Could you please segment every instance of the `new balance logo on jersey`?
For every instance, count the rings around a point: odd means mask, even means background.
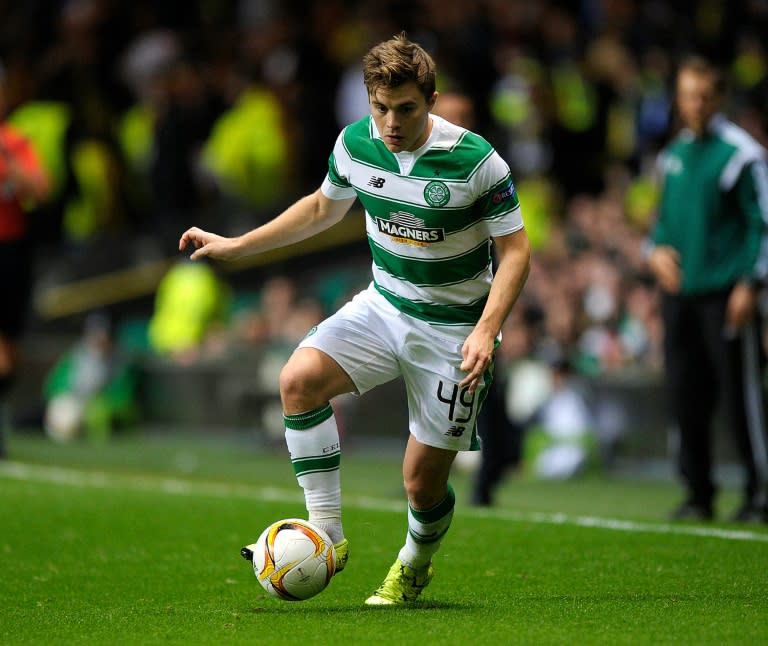
[[[449,428],[450,429],[443,434],[450,437],[461,437],[465,431],[467,427],[454,425]]]
[[[367,185],[378,189],[383,188],[385,182],[385,178],[378,177],[372,176]]]

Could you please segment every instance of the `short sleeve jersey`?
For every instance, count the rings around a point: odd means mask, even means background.
[[[430,137],[417,151],[394,154],[386,148],[370,115],[344,128],[337,139],[321,190],[330,199],[359,198],[366,212],[366,229],[373,260],[372,268],[374,287],[400,311],[432,324],[447,325],[472,325],[479,319],[487,298],[492,278],[491,238],[510,234],[524,227],[518,198],[507,164],[486,140],[433,114],[433,125]]]

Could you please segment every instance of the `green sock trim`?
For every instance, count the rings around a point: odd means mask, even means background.
[[[318,425],[333,416],[333,409],[329,403],[316,409],[303,413],[291,415],[283,415],[284,423],[287,428],[294,430],[305,430]]]
[[[444,499],[431,508],[426,510],[416,510],[409,503],[409,509],[414,518],[418,521],[424,524],[430,524],[438,521],[450,513],[453,509],[455,505],[455,493],[449,482],[447,485],[447,493]]]
[[[334,453],[329,455],[317,456],[309,456],[292,460],[293,469],[296,476],[300,476],[315,473],[334,471],[340,469],[340,460],[341,454],[339,450]]]
[[[409,528],[408,532],[412,539],[418,544],[424,545],[425,544],[431,544],[440,542],[447,532],[448,532],[449,528],[447,528],[441,532],[426,536],[420,534]]]

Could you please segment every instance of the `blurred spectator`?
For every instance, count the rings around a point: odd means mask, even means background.
[[[6,103],[4,71],[0,63],[0,275],[4,276],[0,284],[0,390],[0,458],[5,457],[4,429],[6,421],[4,406],[5,398],[20,367],[21,339],[26,320],[34,273],[33,268],[34,248],[28,216],[30,207],[48,198],[50,182],[36,152],[28,140],[6,121]]]
[[[524,439],[523,458],[525,469],[534,476],[546,479],[568,479],[578,476],[591,466],[595,466],[597,441],[593,416],[584,393],[575,380],[572,368],[567,359],[558,359],[551,362],[550,392],[529,423]]]
[[[474,104],[470,96],[462,92],[454,90],[450,90],[440,93],[433,112],[453,123],[461,126],[470,130],[474,130],[476,121]]]
[[[55,441],[68,441],[83,433],[92,441],[106,441],[115,430],[127,428],[137,423],[139,416],[137,397],[137,375],[135,369],[114,341],[109,317],[101,313],[91,313],[86,317],[82,337],[75,345],[58,360],[47,377],[44,389],[46,403],[44,423],[46,433]]]
[[[214,120],[222,109],[205,83],[200,69],[183,50],[183,45],[178,35],[169,31],[156,31],[141,35],[131,44],[122,61],[123,75],[137,101],[121,115],[118,129],[123,154],[128,164],[132,206],[138,212],[137,216],[153,232],[166,256],[175,249],[175,232],[197,217],[209,197],[201,166],[200,152],[210,132]]]
[[[606,85],[597,80],[584,57],[583,37],[579,30],[575,14],[560,4],[548,5],[541,22],[542,58],[547,70],[552,114],[548,136],[556,145],[553,149],[551,172],[560,184],[567,197],[580,193],[598,193],[602,187],[602,168],[605,161],[609,97]]]
[[[113,235],[126,224],[123,166],[113,131],[115,115],[127,98],[112,68],[125,40],[119,14],[104,3],[93,0],[75,0],[62,5],[53,22],[54,36],[50,45],[36,62],[36,94],[20,104],[14,118],[28,123],[30,136],[44,139],[57,173],[57,191],[54,196],[61,228],[59,234],[67,244],[67,251],[92,251],[98,247],[90,243]],[[54,139],[41,125],[45,122],[58,124]]]
[[[590,250],[581,254],[578,262],[582,264],[585,281],[581,309],[585,317],[576,351],[576,357],[581,373],[595,375],[618,372],[624,368],[626,358],[619,334],[619,325],[621,310],[621,291],[623,287],[618,267],[612,263],[597,250]]]
[[[251,226],[268,218],[274,210],[283,204],[290,189],[296,189],[299,162],[293,150],[298,145],[297,132],[299,126],[288,107],[294,102],[296,56],[287,26],[281,21],[274,5],[267,3],[264,15],[252,16],[241,26],[233,57],[226,56],[217,73],[226,81],[219,81],[227,106],[216,119],[202,149],[201,165],[219,189],[228,217],[225,227],[232,230]]]
[[[165,80],[169,70],[181,56],[179,38],[169,31],[151,31],[138,35],[123,54],[120,63],[121,78],[132,93],[133,101],[118,117],[116,126],[119,145],[126,164],[128,197],[134,209],[149,211],[152,207],[153,196],[152,183],[152,170],[155,142],[155,122],[168,100]]]
[[[310,294],[301,293],[295,281],[290,277],[278,274],[267,279],[259,291],[257,301],[252,305],[238,312],[233,329],[234,335],[233,342],[236,348],[242,346],[260,349],[266,347],[287,348],[290,353],[311,328],[322,320],[324,312],[320,302]]]
[[[512,169],[521,180],[532,177],[539,177],[547,173],[552,164],[553,148],[547,137],[548,119],[547,95],[545,71],[540,61],[517,45],[512,43],[501,46],[496,56],[499,73],[490,97],[490,107],[495,129],[504,143],[502,154],[508,159]]]
[[[246,206],[257,220],[263,219],[267,211],[284,198],[289,174],[287,143],[283,120],[282,108],[268,87],[258,84],[244,85],[233,106],[224,112],[214,123],[210,136],[204,144],[202,163],[236,211]]]
[[[104,266],[104,256],[109,254],[107,240],[126,227],[126,203],[123,188],[123,166],[117,147],[109,136],[92,133],[79,119],[83,117],[67,102],[44,97],[26,102],[16,107],[8,117],[8,121],[28,138],[39,152],[41,161],[50,179],[50,188],[47,200],[35,210],[35,218],[31,223],[33,235],[37,243],[42,244],[54,252],[47,259],[48,265],[61,264],[65,271],[57,270],[57,280],[74,277],[70,267],[72,259],[87,264],[90,271]]]
[[[224,350],[225,342],[224,324],[228,321],[231,295],[229,286],[219,278],[213,267],[208,263],[193,263],[185,258],[174,263],[162,279],[156,293],[154,310],[149,323],[148,336],[151,349],[160,355],[182,363],[189,363],[205,355],[207,350],[219,355]]]
[[[260,431],[273,440],[283,442],[284,429],[279,390],[279,373],[301,339],[324,318],[325,313],[319,301],[305,285],[300,288],[296,281],[286,276],[278,274],[267,279],[252,301],[235,310],[229,332],[227,356],[241,360],[245,356],[251,357],[255,372],[254,379],[238,382],[234,406],[247,411],[249,416],[258,419]]]

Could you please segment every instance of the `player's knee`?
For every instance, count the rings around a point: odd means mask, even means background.
[[[420,510],[425,510],[430,509],[442,501],[446,495],[447,489],[442,486],[436,486],[436,483],[425,481],[424,478],[416,477],[404,479],[404,486],[410,505],[414,508]]]
[[[279,386],[281,397],[285,400],[286,398],[291,399],[296,397],[306,392],[307,387],[306,383],[307,379],[304,371],[289,362],[282,369],[279,376]]]
[[[279,379],[280,393],[284,409],[287,413],[305,412],[327,404],[334,397],[342,393],[354,391],[355,387],[348,376],[334,360],[317,350],[302,348],[294,353],[281,371]]]
[[[327,401],[322,392],[316,376],[301,363],[289,361],[280,372],[279,382],[280,394],[284,409],[288,411],[306,411],[322,405]]]

